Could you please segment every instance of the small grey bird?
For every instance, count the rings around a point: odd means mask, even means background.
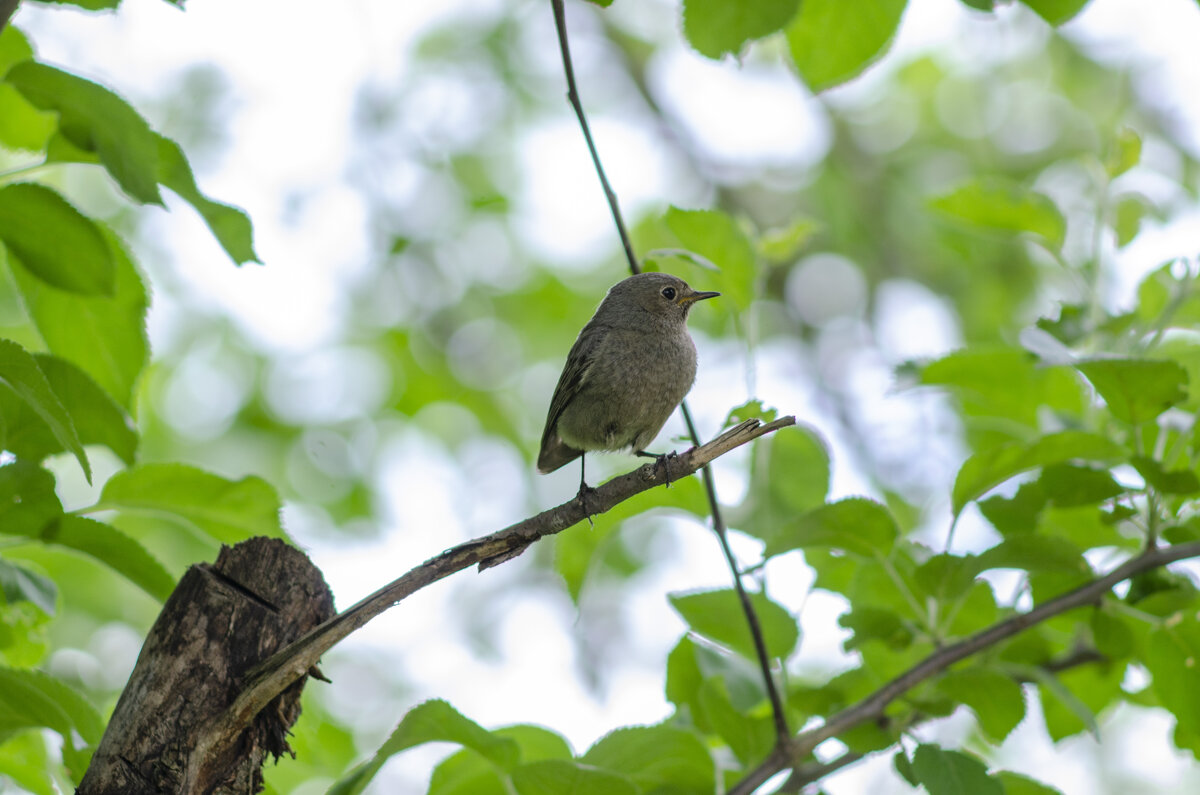
[[[584,455],[584,451],[629,449],[639,455],[658,457],[645,451],[694,383],[697,363],[695,346],[687,331],[686,320],[693,303],[720,295],[716,292],[698,292],[676,276],[653,272],[631,276],[613,286],[572,346],[549,407],[537,464],[540,473],[549,473]],[[581,458],[581,494],[587,491]]]

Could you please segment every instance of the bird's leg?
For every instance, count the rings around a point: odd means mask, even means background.
[[[656,467],[661,464],[665,472],[665,484],[668,489],[672,481],[670,466],[671,459],[677,456],[675,451],[664,454],[657,454],[648,452],[643,450],[635,451],[636,456],[656,459]]]
[[[581,468],[581,475],[579,491],[576,498],[581,504],[584,510],[590,526],[595,527],[591,516],[596,512],[591,509],[590,500],[596,490],[587,485],[585,478],[585,454],[580,454]]]

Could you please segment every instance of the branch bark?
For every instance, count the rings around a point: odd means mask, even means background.
[[[888,705],[911,689],[942,672],[952,665],[1046,620],[1075,608],[1097,602],[1116,584],[1146,571],[1189,558],[1200,557],[1200,541],[1151,549],[1119,566],[1107,575],[1041,604],[1026,613],[1018,614],[951,645],[941,648],[858,703],[832,716],[822,725],[796,735],[786,747],[778,747],[756,768],[729,791],[727,795],[750,795],[772,776],[805,760],[820,743],[881,716]]]
[[[324,653],[361,626],[421,588],[475,564],[485,569],[493,561],[511,559],[540,538],[560,532],[596,513],[601,513],[639,493],[665,483],[668,466],[673,481],[692,474],[720,456],[755,439],[796,422],[790,415],[765,424],[754,418],[732,428],[703,446],[695,447],[667,461],[659,460],[606,482],[588,496],[586,506],[579,497],[495,533],[458,545],[423,563],[269,657],[245,676],[246,685],[226,710],[212,719],[196,739],[187,758],[183,792],[195,792],[197,784],[211,777],[211,761],[226,758],[244,730],[273,699],[312,669]]]
[[[0,0],[0,31],[1,33],[15,12],[20,0]]]

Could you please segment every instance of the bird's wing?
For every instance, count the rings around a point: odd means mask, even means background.
[[[581,452],[564,444],[557,434],[558,421],[566,407],[580,391],[595,358],[595,353],[604,335],[605,327],[588,323],[581,332],[568,354],[567,360],[554,392],[548,412],[541,442],[538,465],[540,471],[547,472],[556,469],[578,456]]]

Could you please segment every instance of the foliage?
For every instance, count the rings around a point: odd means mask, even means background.
[[[791,730],[830,719],[935,652],[1085,584],[1148,545],[1181,545],[1199,540],[1200,280],[1197,261],[1129,262],[1127,253],[1148,223],[1174,217],[1195,201],[1196,162],[1131,85],[1050,30],[1083,10],[1082,0],[1024,2],[1031,12],[964,0],[984,22],[992,12],[1047,40],[1043,51],[970,71],[932,55],[892,64],[886,53],[908,5],[900,0],[863,2],[684,0],[680,27],[690,46],[707,58],[786,59],[812,92],[839,87],[879,61],[878,88],[820,101],[833,135],[827,154],[802,174],[713,176],[703,149],[672,136],[709,188],[709,208],[658,207],[634,223],[635,245],[650,267],[682,268],[726,295],[725,306],[693,320],[704,337],[736,339],[748,351],[805,351],[790,363],[830,412],[763,442],[745,465],[749,487],[724,511],[734,532],[761,543],[759,556],[742,561]],[[37,60],[28,39],[11,24],[0,33],[0,155],[17,165],[0,175],[0,440],[0,586],[0,775],[35,793],[78,779],[100,734],[100,693],[46,665],[52,651],[116,618],[145,629],[184,566],[244,537],[282,534],[279,495],[324,517],[332,535],[373,514],[379,495],[368,465],[335,466],[306,453],[314,433],[349,446],[364,425],[411,424],[452,452],[482,438],[530,459],[539,418],[519,374],[552,364],[616,270],[566,275],[538,262],[525,269],[441,253],[451,243],[494,232],[523,256],[505,144],[480,133],[405,155],[457,202],[439,225],[411,223],[419,201],[377,189],[370,161],[358,188],[371,197],[382,246],[372,279],[357,288],[356,307],[391,301],[385,320],[367,310],[346,321],[340,342],[389,374],[383,397],[349,417],[332,410],[288,417],[260,378],[251,378],[222,438],[255,442],[262,476],[223,477],[216,442],[175,437],[165,416],[164,383],[188,364],[187,352],[148,369],[146,278],[116,225],[70,195],[64,173],[102,172],[132,205],[161,204],[164,186],[194,208],[235,263],[256,261],[246,215],[201,193],[183,151],[112,90]],[[1162,709],[1175,719],[1174,746],[1200,756],[1200,708],[1187,695],[1200,686],[1196,582],[1188,569],[1148,571],[1100,600],[1043,622],[921,682],[836,738],[847,751],[836,765],[887,750],[898,776],[933,793],[1055,791],[988,760],[1037,703],[1052,741],[1093,731],[1121,704]],[[390,758],[428,742],[461,746],[432,770],[429,793],[716,793],[736,785],[776,746],[775,726],[750,635],[732,589],[664,594],[687,628],[665,661],[663,687],[674,712],[658,725],[615,728],[579,754],[553,729],[521,724],[487,730],[441,699],[413,706],[379,748],[356,748],[350,733],[313,704],[297,728],[298,761],[266,775],[276,792],[303,776],[337,778],[331,792],[362,792]],[[577,604],[599,585],[624,584],[650,564],[636,534],[658,532],[663,515],[701,522],[709,511],[698,483],[686,482],[619,506],[587,533],[567,531],[537,558]],[[430,35],[418,51],[429,74],[505,75],[486,130],[519,130],[560,107],[558,89],[540,94],[520,79],[519,35],[511,18],[470,20]],[[815,589],[843,600],[845,668],[815,676],[796,615],[771,595],[774,572],[811,572]],[[915,282],[953,317],[958,349],[918,359],[886,323],[887,293]],[[851,371],[868,357],[892,370],[903,399],[936,407],[936,438],[902,433],[858,391]],[[647,53],[657,45],[589,9],[629,87],[664,126],[680,125],[646,87]],[[406,94],[362,102],[362,158],[384,158],[401,122],[374,108],[406,106]],[[866,295],[861,301],[814,308],[801,289],[817,270],[832,295],[847,284],[814,253],[843,257]],[[277,365],[233,340],[224,325],[197,322],[195,335],[257,375]],[[979,731],[961,747],[933,741],[925,728],[958,709],[970,713]],[[832,492],[832,449],[854,459],[873,497]],[[1018,140],[1023,103],[1056,109],[1033,146]],[[1147,272],[1132,297],[1106,294],[1109,275],[1131,265]],[[747,399],[729,419],[797,410]],[[1173,171],[1142,159],[1150,145],[1172,153]],[[1138,189],[1148,179],[1170,186],[1149,198]],[[78,469],[93,489],[66,488]],[[997,105],[1011,117],[978,124]]]

